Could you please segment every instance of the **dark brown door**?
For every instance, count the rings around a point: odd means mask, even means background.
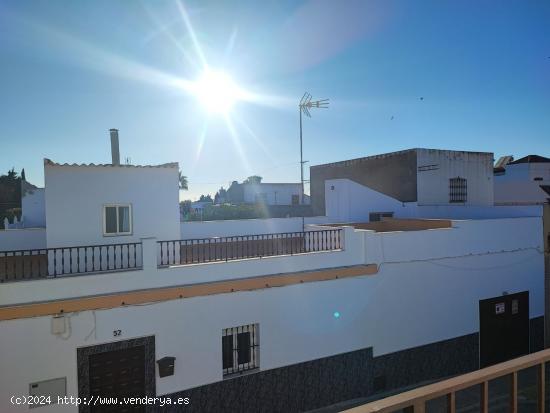
[[[529,353],[529,291],[513,294],[482,300],[479,303],[480,331],[480,368],[509,360]]]
[[[90,393],[92,398],[98,397],[110,399],[111,403],[116,399],[116,404],[99,404],[91,406],[91,412],[103,413],[112,412],[145,412],[145,405],[134,405],[124,404],[123,398],[140,398],[145,397],[145,346],[137,346],[131,348],[94,354],[89,357]]]

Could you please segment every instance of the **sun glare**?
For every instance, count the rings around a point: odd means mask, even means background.
[[[206,70],[194,84],[194,93],[198,99],[208,112],[224,114],[228,113],[236,102],[240,99],[241,91],[229,75],[221,71]]]

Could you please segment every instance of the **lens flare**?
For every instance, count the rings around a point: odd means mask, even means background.
[[[197,98],[208,112],[219,113],[223,114],[228,113],[236,102],[241,99],[242,93],[231,77],[222,71],[206,70],[194,84],[194,92]]]

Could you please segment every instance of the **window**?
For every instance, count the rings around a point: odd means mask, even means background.
[[[457,177],[449,179],[449,203],[463,203],[467,202],[467,180],[464,178]]]
[[[376,222],[381,221],[383,217],[392,218],[393,216],[393,212],[371,212],[373,213],[369,213],[369,222]]]
[[[248,371],[259,368],[259,345],[258,324],[251,324],[243,326],[228,328],[223,330],[222,339],[222,359],[223,375],[227,376]]]
[[[291,198],[291,204],[294,205],[298,205],[299,203],[299,195],[297,195],[293,194]]]
[[[105,205],[103,210],[104,218],[104,235],[128,235],[132,233],[131,210],[131,205],[127,204],[125,205]]]

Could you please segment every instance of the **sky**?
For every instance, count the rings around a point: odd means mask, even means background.
[[[487,1],[483,0],[385,1],[178,1],[174,0],[136,1],[0,0],[0,172],[25,169],[27,181],[43,186],[43,158],[72,163],[110,163],[109,128],[119,128],[121,159],[138,165],[177,162],[189,182],[189,190],[180,192],[180,199],[194,199],[252,175],[261,175],[265,182],[299,182],[300,175],[298,102],[306,90],[316,99],[330,98],[330,109],[311,109],[312,118],[303,118],[304,159],[313,165],[417,147],[494,152],[495,157],[512,154],[517,158],[531,153],[550,157],[550,1]],[[225,74],[242,93],[228,112],[210,112],[198,98],[193,85],[207,71]]]

